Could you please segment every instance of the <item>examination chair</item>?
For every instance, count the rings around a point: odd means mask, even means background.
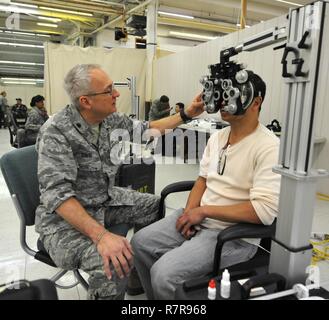
[[[204,277],[187,281],[176,290],[176,299],[184,299],[184,293],[190,291],[204,287],[207,287],[210,279],[220,276],[224,270],[220,268],[221,254],[222,249],[225,242],[238,239],[257,238],[261,238],[260,247],[254,257],[247,261],[233,265],[227,268],[231,277],[231,281],[256,276],[267,273],[268,269],[270,254],[271,239],[275,232],[276,221],[270,226],[259,225],[246,223],[239,223],[227,228],[218,234],[216,248],[214,253],[213,270],[210,274]],[[164,188],[161,193],[160,207],[159,211],[163,218],[165,214],[165,200],[168,195],[172,193],[188,191],[193,188],[195,181],[183,181],[181,182],[173,183]],[[177,291],[181,293],[177,297]]]
[[[26,234],[27,226],[33,226],[35,223],[35,212],[38,205],[40,196],[37,172],[37,168],[38,156],[34,145],[13,150],[2,156],[0,164],[3,175],[20,219],[20,241],[22,249],[37,260],[55,268],[58,268],[46,251],[41,241],[37,240],[37,251],[31,249],[27,243]],[[89,285],[81,275],[78,269],[74,269],[73,272],[77,280],[74,284],[67,286],[62,286],[55,283],[69,270],[62,270],[55,275],[50,279],[58,288],[67,289],[75,286],[79,283],[87,290]],[[110,231],[125,237],[130,227],[128,224],[118,224],[108,229]]]

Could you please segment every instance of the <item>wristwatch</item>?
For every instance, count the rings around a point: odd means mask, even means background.
[[[192,118],[188,117],[182,108],[181,110],[180,108],[180,115],[183,122],[184,123],[186,123],[192,121]]]

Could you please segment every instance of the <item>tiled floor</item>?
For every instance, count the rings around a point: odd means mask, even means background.
[[[19,239],[19,221],[3,178],[0,173],[0,261],[0,284],[11,281],[15,279],[24,279],[31,280],[43,278],[51,278],[57,271],[57,270],[35,260],[23,252],[20,246]],[[160,193],[163,187],[170,183],[185,180],[194,180],[198,174],[198,165],[194,164],[184,165],[180,164],[164,165],[162,159],[158,158],[156,170],[156,194]],[[321,201],[317,201],[315,211],[313,225],[313,231],[320,233],[329,233],[329,202]],[[57,289],[59,298],[71,300],[86,299],[86,292],[80,285],[71,289]],[[175,208],[183,206],[187,198],[187,193],[174,195],[169,197],[167,203],[168,209]],[[11,149],[9,142],[9,131],[2,129],[0,132],[0,156]],[[326,288],[329,290],[329,262],[321,262],[319,265],[321,272],[321,280],[327,282]],[[29,227],[28,234],[29,244],[33,247],[36,242],[37,236],[33,227]],[[68,273],[64,278],[62,283],[71,284],[74,280],[72,274]],[[133,297],[126,295],[126,299],[145,299],[145,294]]]

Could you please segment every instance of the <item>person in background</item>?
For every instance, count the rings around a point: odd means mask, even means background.
[[[37,136],[42,125],[47,121],[49,117],[47,113],[47,111],[44,105],[44,97],[40,95],[39,95],[32,97],[30,105],[32,109],[28,114],[27,120],[25,126],[25,145],[30,145],[35,144],[37,137]]]
[[[16,98],[16,104],[11,107],[11,121],[14,121],[17,128],[24,128],[27,118],[28,114],[28,110],[26,106],[27,105],[22,104],[22,99],[20,98]]]
[[[2,128],[2,125],[5,129],[7,126],[7,111],[8,107],[7,98],[6,99],[7,93],[4,91],[2,91],[0,95],[0,128]]]
[[[166,117],[170,115],[170,110],[169,99],[167,96],[163,95],[159,98],[161,99],[156,99],[154,100],[150,109],[149,116],[149,121],[159,120],[160,119]]]
[[[183,103],[182,102],[178,102],[177,104],[176,102],[175,109],[175,113],[179,113],[182,108],[184,111],[184,107],[185,107]]]
[[[16,104],[12,106],[11,111],[16,114],[19,115],[24,115],[26,114],[28,110],[26,105],[22,104],[22,99],[20,98],[16,98]]]

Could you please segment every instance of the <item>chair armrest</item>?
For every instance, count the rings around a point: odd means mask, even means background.
[[[161,192],[161,197],[159,207],[159,219],[163,218],[165,215],[165,205],[164,207],[165,200],[168,195],[172,193],[188,191],[192,189],[194,185],[195,181],[180,181],[182,182],[178,182],[170,184],[164,188]]]
[[[182,182],[178,182],[170,184],[163,189],[160,196],[166,198],[169,194],[177,192],[182,192],[191,190],[193,188],[195,181],[180,181]]]
[[[245,238],[271,238],[275,235],[276,220],[269,226],[246,223],[240,223],[227,228],[219,233],[217,239],[217,243],[214,256],[213,275],[217,275],[220,267],[222,249],[225,242],[238,239]]]

